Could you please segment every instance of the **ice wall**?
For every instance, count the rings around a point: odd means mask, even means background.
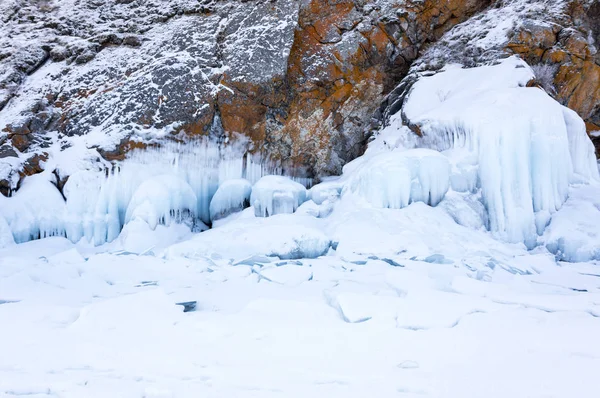
[[[511,57],[497,65],[470,69],[451,66],[433,76],[423,77],[412,88],[403,111],[406,118],[420,127],[423,136],[416,145],[445,152],[453,165],[452,180],[455,190],[481,189],[484,204],[489,215],[490,228],[495,235],[510,242],[525,242],[530,248],[536,244],[537,235],[542,233],[552,214],[558,210],[566,200],[570,183],[598,180],[594,149],[586,133],[583,121],[572,111],[560,105],[540,89],[525,86],[534,76],[528,65],[517,57]]]

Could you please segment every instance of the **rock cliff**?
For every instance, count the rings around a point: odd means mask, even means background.
[[[585,118],[590,134],[600,129],[600,57],[596,45],[600,39],[600,2],[588,0],[199,0],[37,0],[7,0],[0,5],[0,174],[0,191],[5,194],[16,188],[23,176],[38,173],[52,161],[60,181],[69,176],[69,162],[103,163],[123,159],[131,149],[159,145],[166,140],[185,142],[197,136],[206,136],[222,145],[244,140],[245,150],[277,164],[285,174],[315,178],[340,173],[342,166],[362,153],[370,134],[386,123],[387,118],[401,109],[404,96],[420,75],[434,73],[450,61],[473,67],[517,53],[537,70],[535,83]]]

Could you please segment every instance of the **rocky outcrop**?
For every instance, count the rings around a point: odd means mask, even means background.
[[[63,141],[63,146],[73,146],[71,137],[83,136],[86,145],[109,159],[121,159],[127,147],[140,147],[136,142],[167,138],[182,140],[195,135],[209,135],[225,143],[241,135],[252,138],[248,150],[280,163],[285,171],[311,177],[340,172],[342,165],[362,153],[371,116],[385,94],[403,77],[423,46],[438,39],[446,30],[487,6],[490,0],[402,1],[329,0],[225,1],[140,1],[99,3],[91,0],[76,2],[27,2],[14,0],[3,5],[8,41],[2,43],[2,64],[12,72],[0,78],[0,129],[23,159],[49,145],[48,140]],[[20,46],[19,38],[27,40],[35,46]]]
[[[599,127],[600,76],[597,49],[599,12],[597,2],[582,0],[559,1],[487,0],[160,0],[104,1],[6,0],[0,7],[2,17],[0,51],[0,90],[0,185],[4,192],[16,187],[20,176],[42,169],[39,159],[52,158],[52,151],[69,150],[87,161],[123,159],[129,150],[170,140],[184,141],[195,136],[207,136],[224,145],[243,140],[247,151],[276,163],[285,174],[313,177],[339,173],[343,165],[363,152],[369,133],[390,114],[397,112],[415,74],[438,69],[448,62],[459,62],[471,66],[516,53],[538,67],[540,84],[587,120],[590,131]]]
[[[512,0],[494,1],[493,6],[464,23],[459,24],[426,50],[413,66],[409,75],[386,98],[376,115],[382,123],[401,108],[405,97],[414,82],[423,74],[434,73],[448,63],[459,63],[469,67],[491,63],[499,59],[515,54],[519,55],[532,66],[536,74],[536,81],[529,83],[543,88],[559,102],[578,112],[583,119],[600,156],[600,142],[594,133],[600,129],[600,53],[597,46],[600,28],[600,5],[597,1],[583,0],[559,0],[552,2]],[[419,127],[411,125],[409,120],[404,120],[416,134],[420,134]]]
[[[568,3],[564,13],[559,14],[551,22],[524,24],[512,36],[507,46],[509,50],[520,55],[537,70],[543,85],[558,101],[579,113],[587,121],[588,132],[600,131],[600,53],[596,46],[600,37],[600,3],[577,0]],[[596,146],[600,149],[600,142],[596,142]]]

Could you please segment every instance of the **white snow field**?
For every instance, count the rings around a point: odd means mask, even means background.
[[[267,397],[598,398],[600,393],[600,180],[592,147],[580,118],[535,87],[525,87],[534,74],[523,61],[510,57],[496,65],[470,69],[450,65],[433,76],[422,76],[406,99],[403,116],[421,131],[421,137],[411,132],[398,115],[372,140],[365,155],[346,165],[343,174],[306,189],[311,182],[272,175],[279,171],[233,149],[223,153],[206,141],[189,148],[163,148],[136,154],[107,172],[76,161],[60,166],[71,175],[61,195],[51,171],[68,157],[53,154],[44,173],[27,178],[11,198],[0,197],[0,397]]]

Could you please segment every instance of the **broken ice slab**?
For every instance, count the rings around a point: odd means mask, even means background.
[[[0,299],[0,305],[5,304],[17,303],[21,300],[6,300]]]
[[[398,368],[405,369],[415,369],[419,368],[419,363],[415,361],[409,360],[405,361],[404,361],[397,365]]]
[[[300,261],[296,260],[292,260],[288,261],[284,261],[276,263],[275,265],[278,267],[290,264],[290,265],[294,265],[301,266],[304,264]]]
[[[441,254],[434,254],[427,257],[423,260],[421,260],[428,263],[437,264],[452,264],[453,262],[452,260],[448,259],[443,255]]]
[[[182,312],[192,312],[196,310],[197,305],[197,301],[187,301],[189,302],[184,302],[176,303],[176,305],[184,306],[183,307],[184,311]]]
[[[255,255],[250,257],[233,264],[234,266],[241,265],[250,265],[248,266],[260,265],[266,263],[271,263],[271,262],[279,260],[279,258],[270,256],[259,255]]]
[[[397,267],[404,267],[404,265],[400,264],[397,262],[389,258],[380,258],[376,256],[369,256],[368,259],[371,260],[377,260],[382,261],[392,266]]]
[[[158,286],[158,281],[141,281],[139,284],[134,286],[135,287],[143,287],[154,286]]]

